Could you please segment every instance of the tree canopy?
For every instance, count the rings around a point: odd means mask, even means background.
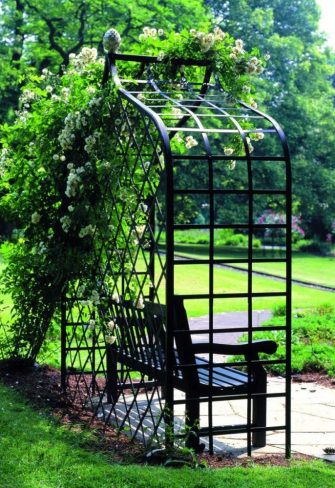
[[[0,96],[2,100],[0,111],[0,119],[16,108],[19,92],[19,87],[26,72],[32,67],[40,71],[45,68],[58,72],[68,65],[70,53],[78,53],[83,46],[100,48],[102,53],[102,36],[109,26],[116,28],[123,38],[123,50],[135,52],[139,50],[139,35],[145,25],[157,28],[179,30],[208,25],[208,16],[201,0],[151,0],[151,2],[130,0],[126,2],[122,0],[105,1],[91,0],[45,0],[41,2],[37,0],[0,0]]]
[[[294,2],[283,0],[232,0],[224,2],[213,0],[206,0],[206,4],[211,7],[222,29],[242,38],[248,47],[256,44],[261,52],[271,54],[267,69],[258,83],[258,99],[262,100],[263,108],[277,119],[283,127],[288,137],[293,162],[294,180],[295,211],[302,214],[302,225],[310,236],[314,234],[322,238],[332,231],[335,219],[335,202],[333,196],[335,192],[335,165],[333,156],[335,152],[334,115],[334,89],[332,85],[335,63],[334,53],[323,44],[325,39],[318,29],[320,12],[315,0],[298,0]]]
[[[201,29],[209,25],[212,20],[225,31],[244,41],[247,50],[256,45],[263,55],[268,53],[271,57],[266,70],[257,84],[258,103],[280,122],[287,134],[293,159],[294,177],[295,212],[302,215],[302,225],[309,236],[316,235],[323,239],[330,233],[335,233],[335,203],[333,196],[335,189],[335,165],[333,157],[335,150],[335,135],[333,130],[334,110],[334,89],[333,85],[335,60],[333,52],[324,45],[324,37],[318,30],[320,12],[315,0],[298,0],[294,2],[283,0],[200,0],[153,0],[149,3],[144,1],[104,0],[46,0],[42,2],[35,0],[0,0],[0,97],[2,102],[0,108],[0,121],[13,119],[17,105],[21,86],[29,71],[36,70],[39,74],[45,68],[61,73],[68,64],[70,52],[78,53],[83,46],[96,47],[102,52],[101,38],[107,27],[115,27],[121,34],[123,41],[122,52],[141,52],[139,36],[144,26],[165,30]]]

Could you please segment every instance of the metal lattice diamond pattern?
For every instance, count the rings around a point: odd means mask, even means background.
[[[106,181],[104,189],[104,206],[99,217],[110,223],[110,232],[105,241],[98,236],[97,242],[103,242],[95,251],[94,263],[95,274],[89,284],[80,282],[70,284],[63,306],[63,364],[63,387],[67,389],[70,398],[93,410],[99,416],[137,437],[141,436],[146,441],[156,435],[163,413],[163,401],[161,397],[161,386],[149,381],[147,374],[119,364],[117,369],[118,401],[113,403],[109,393],[107,352],[109,348],[106,327],[115,317],[115,305],[127,297],[139,310],[144,299],[159,302],[164,295],[165,279],[165,257],[160,248],[161,237],[164,233],[165,220],[161,189],[164,166],[159,136],[151,120],[143,114],[139,114],[128,101],[120,97],[120,118],[115,128],[116,153],[122,160],[121,171],[118,175],[119,190],[111,191],[110,182]],[[96,303],[91,303],[83,291],[93,286],[99,297]],[[132,190],[128,195],[124,188],[128,186]],[[147,434],[149,422],[151,435]],[[116,329],[112,333],[118,335]]]

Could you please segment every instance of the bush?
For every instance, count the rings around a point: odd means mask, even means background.
[[[301,252],[312,253],[324,255],[327,255],[332,254],[332,247],[330,243],[320,241],[320,240],[316,239],[304,240],[304,239],[299,241],[294,245],[294,249],[295,249]]]
[[[334,307],[326,306],[309,312],[302,316],[296,315],[292,321],[292,372],[296,373],[319,372],[328,374],[331,377],[335,377],[335,314]],[[271,356],[271,359],[285,359],[286,351],[286,332],[281,330],[268,331],[265,338],[276,341],[278,345],[276,353]],[[267,370],[275,374],[285,374],[285,364],[271,364],[266,366]],[[283,325],[283,317],[277,316],[264,323],[263,326],[279,326]],[[264,339],[264,333],[260,332],[253,335],[254,340],[260,339]],[[269,359],[268,355],[261,355],[263,359]],[[240,341],[248,340],[244,335]]]
[[[276,317],[281,317],[286,316],[286,304],[282,303],[275,306],[274,307],[272,311],[273,316]]]
[[[248,247],[248,236],[241,234],[234,234],[232,230],[227,229],[219,232],[215,240],[215,246],[221,246]],[[175,232],[175,243],[192,244],[209,244],[209,234],[207,231],[199,230],[191,230],[187,231],[179,231]],[[261,248],[261,240],[253,238],[253,248]]]

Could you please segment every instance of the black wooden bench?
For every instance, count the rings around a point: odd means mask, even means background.
[[[182,297],[174,296],[174,320],[175,346],[174,350],[175,372],[173,376],[174,388],[185,392],[186,421],[193,434],[188,436],[187,446],[200,450],[199,437],[208,435],[208,430],[199,428],[200,408],[200,398],[224,396],[234,397],[248,392],[252,394],[252,442],[254,447],[263,447],[266,443],[266,372],[262,365],[256,362],[259,358],[259,353],[274,353],[278,347],[274,341],[267,340],[236,344],[198,343],[192,341],[187,316]],[[121,301],[113,303],[111,307],[113,320],[117,325],[114,331],[117,340],[107,348],[107,396],[109,402],[117,402],[121,390],[127,387],[117,380],[117,363],[125,365],[128,369],[140,372],[148,377],[147,387],[152,381],[162,387],[164,396],[165,370],[166,310],[164,306],[146,301],[143,309],[136,308],[131,301]],[[200,356],[209,353],[223,355],[243,355],[250,364],[250,376],[245,372],[235,368],[215,365],[211,367],[207,359]],[[214,428],[216,434],[222,434],[229,430],[226,426]],[[234,432],[246,431],[246,425],[234,427]],[[143,386],[143,382],[139,382],[139,387]],[[215,401],[212,408],[215,410]]]

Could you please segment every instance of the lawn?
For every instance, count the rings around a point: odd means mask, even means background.
[[[319,256],[313,254],[298,252],[293,252],[292,258],[293,279],[309,282],[322,285],[335,287],[335,258]],[[178,243],[176,246],[176,253],[190,257],[194,257],[203,258],[208,255],[208,246],[199,244],[186,244]],[[256,263],[252,266],[254,270],[268,273],[280,276],[285,276],[285,269],[283,263]],[[215,254],[216,258],[235,259],[247,257],[247,250],[240,248],[233,248],[227,247],[225,248],[219,248]],[[273,254],[272,250],[253,249],[254,258],[262,258],[283,257],[281,251],[277,251]],[[235,266],[246,268],[247,264],[239,264]]]
[[[208,291],[208,270],[206,266],[196,265],[189,265],[181,267],[177,267],[176,274],[176,293],[186,293],[188,294],[205,293],[206,287]],[[311,308],[316,307],[326,302],[334,303],[335,299],[334,293],[322,291],[302,286],[294,285],[292,289],[293,308]],[[243,273],[217,267],[219,268],[215,268],[214,277],[215,291],[218,293],[247,292],[247,275]],[[253,292],[284,292],[284,282],[258,276],[253,276]],[[247,310],[247,300],[243,298],[237,298],[233,299],[216,299],[214,305],[214,312],[241,311]],[[253,308],[256,310],[271,310],[279,303],[284,303],[284,297],[265,297],[263,298],[255,298],[253,302]],[[188,303],[188,315],[194,317],[204,315],[208,313],[208,305],[206,300],[190,300]]]
[[[204,265],[175,266],[176,293],[194,294],[203,293],[208,293],[208,267]],[[214,293],[247,293],[247,275],[242,272],[216,267],[214,271]],[[293,293],[293,308],[314,308],[327,302],[335,303],[335,293],[294,285],[292,289]],[[277,281],[267,277],[253,276],[253,292],[281,292],[285,290],[284,282]],[[214,312],[247,311],[247,300],[243,297],[233,299],[216,299],[214,305]],[[284,303],[284,297],[254,298],[253,305],[254,310],[271,310],[280,303]],[[189,316],[195,317],[208,314],[208,300],[189,300],[187,304]],[[314,272],[319,265],[320,276],[327,276],[326,268],[335,267],[335,261],[327,264],[327,258],[316,257],[314,265]],[[2,295],[3,303],[0,320],[4,323],[10,318],[10,297]],[[164,286],[160,290],[160,296],[164,302]]]
[[[247,468],[238,467],[221,469],[193,469],[188,468],[176,469],[135,465],[123,465],[115,463],[112,454],[98,452],[91,433],[87,432],[78,432],[78,427],[71,430],[55,423],[47,412],[36,412],[12,390],[0,384],[1,405],[0,410],[0,488],[97,488],[216,488],[220,487],[257,488],[272,486],[279,488],[304,488],[332,488],[335,474],[335,466],[319,461],[304,463],[292,462],[290,467],[251,466]]]

